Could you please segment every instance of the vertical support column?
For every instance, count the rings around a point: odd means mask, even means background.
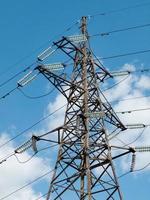
[[[84,128],[85,133],[84,134],[84,141],[83,139],[84,145],[84,156],[83,154],[84,160],[84,166],[82,167],[86,168],[82,171],[85,171],[87,179],[87,194],[88,200],[91,200],[91,174],[90,170],[89,153],[89,138],[88,125],[88,121],[89,121],[87,113],[88,113],[88,91],[87,74],[87,45],[85,41],[82,47],[82,51],[84,56],[83,55],[82,66],[82,81],[84,90],[83,105],[84,124],[85,127]],[[86,17],[82,17],[82,21],[81,30],[82,34],[86,35],[87,34]],[[81,178],[81,183],[82,187],[84,186],[83,181],[85,181],[85,174],[83,174]],[[84,195],[85,197],[85,194]]]

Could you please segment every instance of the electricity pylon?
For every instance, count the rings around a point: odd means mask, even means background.
[[[40,64],[37,68],[67,99],[67,108],[66,108],[64,124],[62,126],[55,129],[58,135],[59,150],[55,166],[55,170],[51,180],[49,190],[46,199],[58,199],[62,200],[66,199],[95,200],[106,200],[110,199],[121,200],[123,199],[115,169],[114,160],[129,153],[134,153],[134,149],[130,148],[120,148],[116,146],[112,146],[110,143],[111,138],[117,133],[126,129],[99,88],[99,79],[102,83],[106,78],[112,78],[110,73],[99,63],[95,62],[90,48],[88,42],[89,39],[87,30],[86,17],[82,17],[81,24],[81,35],[73,37],[64,37],[60,40],[54,43],[54,46],[62,51],[73,60],[74,65],[73,67],[72,76],[70,80],[55,73],[44,64]],[[41,57],[45,57],[50,54],[49,49],[39,56],[39,60],[42,60]],[[119,150],[115,154],[111,153],[113,148],[118,148]],[[98,75],[96,72],[98,69]]]

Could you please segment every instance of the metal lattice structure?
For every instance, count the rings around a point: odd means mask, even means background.
[[[48,194],[46,199],[58,199],[62,200],[66,199],[95,200],[106,200],[110,199],[121,200],[123,199],[116,173],[114,164],[114,160],[129,153],[134,153],[134,150],[129,148],[121,148],[116,154],[112,154],[112,148],[120,148],[118,147],[110,145],[110,139],[117,133],[126,129],[99,88],[98,78],[95,69],[98,68],[100,81],[104,81],[106,79],[111,77],[110,73],[100,64],[94,61],[91,51],[88,44],[88,35],[86,25],[86,17],[82,17],[81,34],[82,40],[77,43],[74,42],[72,38],[64,37],[60,40],[54,43],[55,47],[61,50],[74,61],[72,76],[70,80],[54,73],[43,65],[42,64],[37,67],[40,73],[44,75],[67,99],[67,106],[65,114],[65,118],[63,126],[59,127],[54,131],[58,131],[58,140],[59,146],[58,155],[55,166],[55,170],[50,183]]]

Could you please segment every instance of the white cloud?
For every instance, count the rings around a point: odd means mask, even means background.
[[[143,75],[139,75],[135,73],[130,76],[130,77],[120,84],[116,85],[114,88],[107,92],[107,96],[108,100],[114,100],[125,99],[134,98],[139,96],[143,97],[146,90],[150,88],[150,80],[148,76]],[[118,145],[123,146],[126,144],[133,143],[129,145],[132,146],[140,146],[149,145],[150,147],[149,126],[142,134],[142,129],[134,130],[133,129],[122,132],[115,140],[111,141]],[[115,111],[124,111],[140,109],[146,108],[150,107],[149,104],[149,99],[145,98],[137,99],[130,100],[117,102],[116,102],[114,106]],[[144,111],[134,112],[123,114],[118,114],[119,117],[124,124],[134,124],[138,123],[142,124],[150,124],[149,111],[150,110]],[[136,169],[142,168],[145,165],[149,162],[150,162],[149,158],[150,154],[150,152],[148,153],[137,153]],[[122,169],[126,170],[130,168],[130,162],[128,157],[124,157],[121,161]],[[136,68],[132,65],[128,64],[125,64],[122,69],[130,69],[134,70]],[[146,170],[150,170],[150,168],[146,168]],[[116,79],[115,82],[118,82],[118,79]],[[137,140],[135,139],[138,138]]]
[[[57,110],[58,110],[58,111],[52,115],[52,116],[46,123],[47,129],[50,130],[51,130],[63,124],[64,122],[64,117],[66,106],[63,105],[66,105],[66,101],[67,102],[65,97],[61,94],[60,94],[58,95],[57,95],[54,101],[55,102],[50,102],[47,107],[46,113],[52,113]],[[62,107],[63,108],[59,110],[58,109]]]
[[[11,200],[15,200],[13,199],[17,200],[21,200],[19,199],[24,200],[34,200],[40,197],[41,196],[43,195],[41,193],[37,194],[30,188],[26,189],[23,189],[25,190],[18,192],[14,195],[11,196],[6,199]],[[40,200],[45,200],[45,198],[40,198]]]
[[[106,92],[104,92],[104,93],[109,100],[109,101],[113,101],[117,99],[126,97],[128,94],[129,96],[132,89],[133,84],[137,79],[137,77],[136,77],[131,74],[130,73],[129,75],[118,77],[113,78],[114,82],[115,83],[111,83],[115,85],[116,83],[115,89],[106,90]],[[120,70],[120,71],[124,71],[128,70],[130,71],[134,71],[135,67],[134,66],[129,64],[125,64]]]
[[[150,77],[144,75],[138,80],[137,85],[137,87],[140,89],[145,89],[146,90],[150,89]]]
[[[0,165],[0,172],[1,176],[0,181],[0,198],[1,198],[12,192],[17,189],[35,179],[50,170],[50,168],[49,163],[47,163],[46,159],[37,157],[35,157],[27,163],[23,164],[18,163],[15,157],[13,155]],[[20,199],[24,200],[28,200],[35,199],[39,196],[40,196],[40,192],[36,192],[34,189],[33,185],[30,185],[30,186],[20,191],[9,197],[8,196],[8,200],[20,200]],[[15,148],[15,144],[11,142],[4,147],[0,149],[0,156],[1,160],[11,153],[13,153]],[[29,153],[25,152],[19,156],[20,161],[25,161],[29,159],[31,156]],[[1,135],[0,140],[1,144],[2,144],[9,139],[8,134],[4,133],[2,134]],[[43,180],[47,181],[47,177],[44,177]]]

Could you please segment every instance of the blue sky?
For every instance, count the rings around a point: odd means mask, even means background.
[[[0,84],[32,63],[36,61],[37,55],[55,41],[65,34],[79,34],[79,25],[74,26],[69,32],[63,32],[68,28],[78,21],[83,16],[88,16],[95,15],[99,13],[106,13],[106,15],[101,15],[89,18],[88,30],[90,35],[128,27],[133,26],[146,24],[150,23],[150,1],[131,0],[116,0],[112,1],[108,0],[79,0],[73,1],[65,0],[61,1],[39,0],[17,0],[11,1],[5,0],[1,0],[0,13],[0,24],[1,28],[0,35],[0,56],[1,60],[0,73]],[[11,95],[4,99],[0,100],[0,108],[1,118],[0,129],[1,135],[6,134],[10,138],[39,120],[44,114],[48,113],[48,105],[53,102],[58,94],[55,91],[52,95],[39,99],[33,100],[25,98],[22,94],[17,91]],[[91,46],[95,54],[99,57],[104,57],[131,52],[150,49],[150,28],[146,27],[139,29],[114,34],[104,37],[91,37]],[[130,175],[120,180],[125,200],[129,200],[133,199],[140,200],[149,200],[149,189],[150,179],[148,178],[150,170],[136,175]],[[103,64],[112,71],[121,69],[126,63],[134,65],[135,69],[144,68],[149,68],[150,58],[149,53],[137,55],[113,59],[104,60]],[[46,93],[51,89],[46,80],[41,77],[25,89],[26,93],[31,96],[38,96]],[[14,88],[18,79],[24,75],[22,75],[0,88],[0,96],[2,96],[10,90]],[[29,137],[29,133],[17,139],[12,145],[14,148]],[[128,9],[112,13],[110,11],[116,10],[137,5],[145,2],[148,5]],[[44,128],[49,126],[44,122],[32,130],[35,131],[44,130]],[[63,58],[59,52],[52,60],[61,61]],[[145,90],[140,87],[140,93],[149,95],[149,88]],[[47,186],[45,182],[42,186],[42,192],[47,190]],[[33,189],[38,193],[39,188],[37,184]],[[138,76],[134,78],[134,85],[136,80],[140,80]],[[36,163],[30,163],[32,167],[31,172]],[[1,191],[0,198],[6,194]],[[9,161],[6,165],[12,165]],[[9,186],[6,191],[9,193]],[[14,195],[12,199],[16,199]],[[10,192],[13,190],[10,187]],[[130,84],[133,86],[133,82]],[[29,180],[28,178],[25,183]]]

